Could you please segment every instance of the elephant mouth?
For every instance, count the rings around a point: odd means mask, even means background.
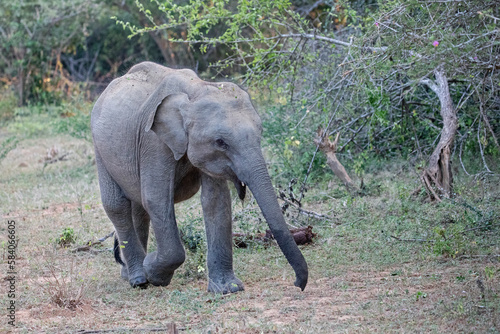
[[[233,181],[234,184],[238,194],[238,197],[242,200],[244,200],[246,193],[246,184],[241,181],[236,177]]]

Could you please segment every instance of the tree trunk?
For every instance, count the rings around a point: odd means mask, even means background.
[[[358,188],[353,182],[342,165],[337,158],[336,155],[337,146],[340,133],[337,133],[335,140],[332,143],[325,134],[323,130],[320,127],[318,130],[318,136],[315,141],[321,151],[326,155],[327,159],[327,163],[336,176],[338,177],[350,192],[358,190]]]
[[[24,105],[24,72],[22,66],[23,65],[19,65],[17,78],[18,80],[18,92],[19,98],[18,103],[18,107],[20,107]]]
[[[430,157],[428,166],[421,175],[421,179],[425,186],[431,200],[440,201],[442,197],[451,198],[453,194],[453,179],[451,165],[451,157],[452,147],[458,126],[458,121],[449,90],[447,79],[443,69],[439,68],[434,71],[435,81],[427,79],[420,81],[426,85],[436,93],[440,101],[441,108],[440,113],[443,120],[443,127],[439,143]]]
[[[172,50],[171,51],[171,46],[168,40],[168,32],[166,32],[167,36],[163,36],[162,32],[152,31],[148,33],[152,38],[156,44],[160,51],[165,61],[166,66],[174,66],[176,65],[175,56]]]

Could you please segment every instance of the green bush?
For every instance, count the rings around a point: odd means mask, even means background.
[[[266,157],[271,163],[270,171],[271,175],[276,181],[288,183],[292,179],[303,180],[308,171],[311,161],[313,161],[309,178],[313,182],[330,179],[332,174],[326,164],[326,158],[322,153],[318,153],[314,156],[316,148],[314,141],[316,134],[309,125],[302,125],[298,124],[302,115],[289,111],[294,109],[292,105],[279,105],[268,107],[265,111],[261,113],[264,131],[264,144],[268,151],[268,156]],[[303,112],[307,112],[304,108]]]
[[[15,111],[18,105],[18,100],[13,90],[8,88],[9,87],[5,87],[0,90],[0,124],[4,123],[8,121],[14,117]]]

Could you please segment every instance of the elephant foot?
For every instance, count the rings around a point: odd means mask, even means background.
[[[213,278],[209,278],[208,288],[208,292],[216,293],[221,294],[235,293],[239,291],[244,291],[244,286],[242,282],[232,274],[230,275],[218,276]]]
[[[152,252],[147,255],[144,261],[144,268],[146,273],[147,281],[152,284],[156,286],[165,286],[169,285],[176,269],[183,263],[170,263],[163,261],[158,261],[156,252]]]
[[[149,282],[148,281],[144,275],[140,275],[142,276],[137,276],[129,280],[130,285],[134,288],[146,289],[148,285]]]
[[[134,277],[129,279],[129,274],[128,269],[126,265],[122,265],[121,268],[121,278],[126,281],[128,281],[133,288],[139,287],[139,288],[143,289],[147,288],[148,282],[145,275],[141,273],[138,274]]]

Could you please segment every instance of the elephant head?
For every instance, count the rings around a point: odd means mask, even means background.
[[[145,121],[145,131],[153,131],[172,151],[176,160],[180,159],[186,154],[191,163],[205,173],[213,177],[225,179],[234,182],[240,198],[244,198],[246,186],[250,188],[279,246],[296,273],[295,285],[303,290],[307,283],[308,271],[306,262],[287,227],[261,151],[261,138],[262,128],[261,121],[247,93],[236,85],[229,83],[208,83],[201,80],[192,72],[186,76],[184,71],[183,75],[169,76],[141,107],[147,110],[152,110]]]

